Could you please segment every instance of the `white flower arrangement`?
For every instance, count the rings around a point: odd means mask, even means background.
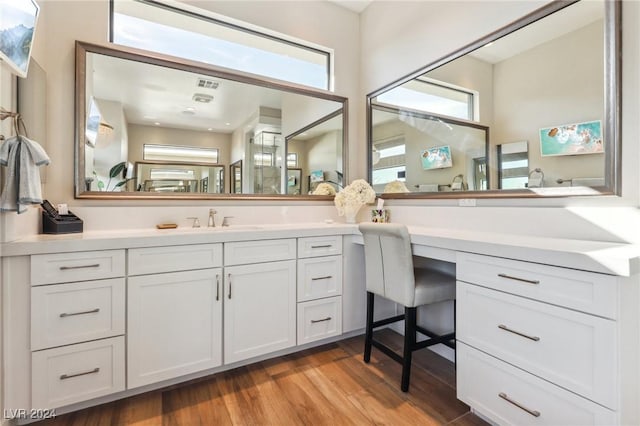
[[[406,193],[410,192],[409,190],[404,183],[398,180],[394,180],[396,181],[389,182],[385,187],[383,192],[386,193]]]
[[[340,216],[347,215],[347,217],[354,216],[362,206],[368,203],[373,203],[375,200],[376,194],[372,187],[364,179],[357,179],[336,194],[334,202]]]
[[[336,196],[336,191],[332,184],[326,183],[320,183],[315,189],[312,194],[313,195],[319,195]]]

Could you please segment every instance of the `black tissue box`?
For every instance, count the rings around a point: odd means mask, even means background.
[[[42,233],[47,234],[81,233],[83,232],[83,221],[71,212],[65,215],[60,215],[56,218],[43,211],[42,214]]]

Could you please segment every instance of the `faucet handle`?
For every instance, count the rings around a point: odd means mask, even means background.
[[[235,216],[224,216],[223,218],[222,225],[220,226],[226,227],[230,226],[228,219],[230,219],[234,217]]]
[[[189,219],[193,220],[192,228],[199,228],[200,226],[199,218],[197,217],[187,217],[187,219]]]

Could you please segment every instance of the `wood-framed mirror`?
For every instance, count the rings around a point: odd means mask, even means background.
[[[329,160],[328,170],[341,176],[346,172],[347,132],[347,99],[329,92],[219,68],[206,64],[130,48],[91,44],[78,41],[76,47],[76,154],[75,198],[112,199],[247,199],[326,200],[332,198],[288,190],[286,138],[331,114],[339,115],[334,131],[340,135],[329,141],[334,157]]]
[[[621,1],[614,0],[553,2],[494,32],[372,93],[367,96],[368,175],[373,187],[386,198],[484,198],[559,197],[585,195],[621,195],[620,147],[621,69],[620,31]],[[409,193],[384,193],[385,186],[392,181],[404,181]],[[474,132],[484,126],[487,136],[486,147]]]

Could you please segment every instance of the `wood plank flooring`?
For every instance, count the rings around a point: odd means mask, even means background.
[[[455,398],[455,370],[452,363],[428,350],[414,352],[410,391],[406,394],[399,390],[401,366],[373,348],[371,363],[367,365],[362,361],[363,337],[360,336],[294,354],[265,361],[186,383],[61,416],[37,423],[41,426],[80,426],[133,425],[137,426],[214,425],[430,425],[473,426],[487,425],[481,419],[469,412],[469,407]],[[376,333],[377,339],[399,349],[402,343],[401,336],[389,330],[382,330]]]

